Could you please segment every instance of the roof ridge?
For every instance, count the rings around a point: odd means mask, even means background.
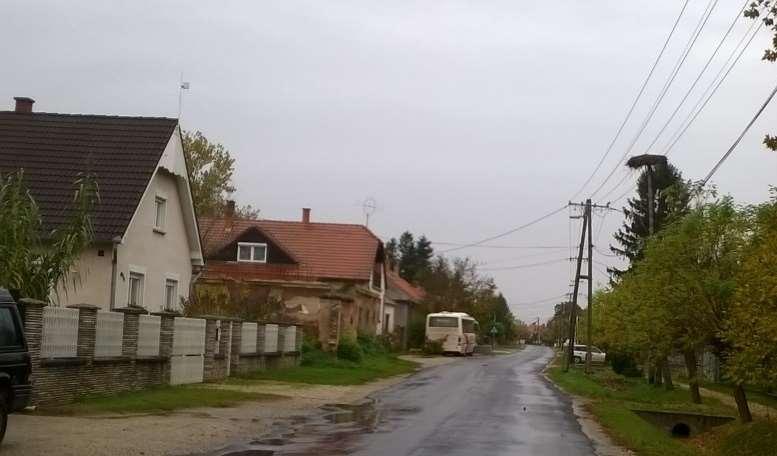
[[[95,114],[83,114],[48,112],[35,111],[31,113],[18,113],[12,110],[2,110],[0,114],[6,114],[10,113],[17,114],[21,116],[33,116],[37,115],[54,116],[63,116],[81,118],[91,117],[94,118],[117,119],[133,119],[156,120],[166,120],[179,121],[178,118],[162,116],[137,116],[117,115]]]

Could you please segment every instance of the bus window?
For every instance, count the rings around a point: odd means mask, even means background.
[[[430,317],[428,327],[443,327],[458,328],[458,317]]]
[[[465,333],[474,333],[475,331],[475,322],[472,320],[462,319],[462,325],[464,334]]]

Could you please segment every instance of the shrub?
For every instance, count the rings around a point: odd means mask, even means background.
[[[382,337],[360,334],[357,337],[357,342],[365,356],[366,355],[385,354],[389,352],[389,348],[386,344],[386,341]]]
[[[357,363],[360,363],[364,355],[362,348],[356,340],[351,337],[342,337],[339,342],[337,350],[337,358],[350,361]]]
[[[425,325],[426,323],[424,318],[418,318],[416,317],[411,320],[408,327],[408,346],[411,348],[423,348],[425,344]]]
[[[443,342],[438,340],[426,340],[423,349],[424,353],[430,355],[438,355],[443,353]]]
[[[625,353],[614,352],[606,354],[613,371],[618,374],[628,377],[641,377],[643,372],[639,368],[635,359],[632,355]]]

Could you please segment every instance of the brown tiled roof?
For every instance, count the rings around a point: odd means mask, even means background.
[[[0,173],[13,172],[23,167],[26,184],[39,205],[45,229],[55,229],[67,220],[69,207],[74,193],[73,183],[79,173],[94,173],[99,188],[100,200],[93,213],[92,220],[97,240],[107,240],[123,235],[168,142],[177,124],[177,119],[38,113],[18,113],[11,111],[0,111]]]
[[[298,275],[312,280],[329,279],[369,280],[382,243],[372,232],[362,225],[266,220],[251,220],[235,219],[231,221],[231,230],[226,229],[229,222],[222,218],[200,218],[200,225],[206,258],[236,239],[247,230],[255,228],[263,232],[298,261]],[[260,271],[273,265],[251,264],[247,268],[240,264],[243,271],[253,270]]]
[[[425,296],[425,291],[421,288],[414,285],[408,282],[400,276],[394,271],[389,269],[387,272],[388,285],[387,290],[387,295],[390,299],[397,300],[406,300],[414,302],[420,302]]]

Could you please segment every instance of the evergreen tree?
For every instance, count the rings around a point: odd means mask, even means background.
[[[637,196],[628,200],[627,205],[624,209],[625,220],[623,226],[614,236],[620,247],[610,246],[612,252],[629,260],[630,264],[628,269],[643,257],[645,244],[649,236],[649,221],[648,214],[649,202],[647,169],[639,177],[637,185]],[[689,185],[683,181],[681,173],[672,164],[653,166],[653,178],[654,230],[658,232],[675,216],[685,212],[690,198]],[[626,271],[613,268],[607,269],[614,277],[620,277]]]

